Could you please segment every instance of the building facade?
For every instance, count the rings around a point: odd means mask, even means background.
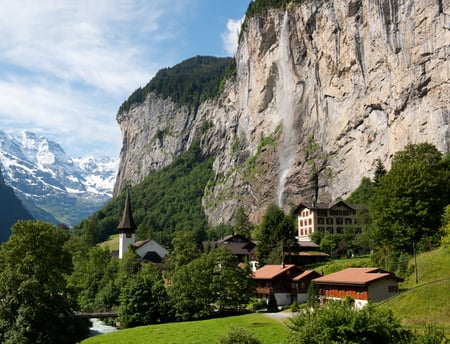
[[[277,302],[278,307],[292,304],[295,301],[301,303],[306,301],[307,292],[310,283],[313,278],[320,276],[321,275],[313,270],[305,270],[293,264],[283,264],[281,265],[266,265],[257,270],[252,274],[252,278],[255,282],[256,294],[257,299],[264,300],[268,300],[270,295],[273,294]]]
[[[322,302],[326,302],[326,300],[338,300],[350,297],[355,300],[355,308],[360,309],[364,307],[369,301],[374,302],[378,302],[395,295],[398,291],[398,282],[404,281],[392,273],[376,268],[348,268],[337,272],[314,279],[313,281],[318,285],[320,297]]]
[[[304,202],[300,203],[295,210],[295,214],[297,214],[298,228],[298,241],[311,241],[311,235],[315,232],[335,234],[343,234],[345,226],[354,226],[358,232],[362,229],[358,227],[357,218],[357,209],[355,205],[348,204],[343,201],[339,201],[332,203],[319,203],[315,204]]]

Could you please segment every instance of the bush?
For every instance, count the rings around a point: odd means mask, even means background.
[[[267,307],[267,311],[270,312],[278,312],[278,308],[277,301],[273,293],[269,296]]]
[[[243,328],[231,328],[227,334],[219,340],[218,344],[261,344],[262,342],[254,336],[253,332],[247,329]]]
[[[312,344],[331,343],[393,343],[409,343],[414,338],[410,332],[401,328],[399,321],[395,319],[390,311],[384,311],[376,308],[371,304],[359,311],[354,309],[351,302],[346,302],[330,301],[323,307],[317,308],[313,311],[309,310],[300,313],[295,317],[291,319],[290,329],[294,332],[289,339],[289,343],[308,343]]]

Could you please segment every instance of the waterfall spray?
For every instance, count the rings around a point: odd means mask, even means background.
[[[279,177],[277,191],[277,201],[280,208],[283,206],[283,196],[287,180],[290,170],[295,158],[295,128],[294,130],[295,110],[294,93],[295,87],[294,72],[292,66],[292,59],[290,47],[289,28],[289,18],[287,10],[284,15],[280,36],[279,47],[279,55],[278,66],[279,76],[276,96],[277,102],[277,106],[280,112],[282,119],[282,128],[283,140],[280,148],[278,152],[279,164]]]

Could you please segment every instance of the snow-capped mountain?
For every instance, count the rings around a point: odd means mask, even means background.
[[[44,137],[30,132],[23,132],[19,135],[13,135],[0,131],[0,166],[3,172],[5,183],[13,188],[15,192],[35,218],[53,222],[74,225],[104,205],[111,197],[118,166],[118,159],[106,157],[100,158],[89,157],[81,158],[72,158],[67,155],[59,144]]]

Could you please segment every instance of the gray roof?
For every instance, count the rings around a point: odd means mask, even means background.
[[[117,228],[120,230],[130,230],[135,231],[136,227],[132,214],[130,197],[129,195],[129,191],[127,191],[127,194],[123,211],[122,218]]]

